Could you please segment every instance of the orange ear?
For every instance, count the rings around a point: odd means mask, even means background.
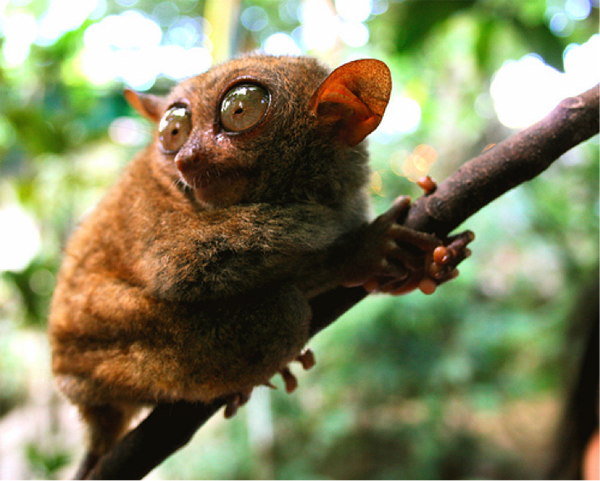
[[[341,125],[339,134],[341,139],[349,146],[356,146],[379,125],[391,93],[391,77],[389,69],[383,62],[373,59],[364,59],[347,63],[334,70],[317,89],[309,102],[309,110],[318,117],[320,122],[333,123],[340,121]]]
[[[149,94],[142,94],[129,89],[124,89],[124,96],[130,105],[143,116],[155,122],[159,121],[162,115],[164,99],[161,97]]]

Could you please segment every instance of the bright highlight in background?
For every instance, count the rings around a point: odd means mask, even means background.
[[[308,51],[324,52],[333,48],[339,38],[347,45],[354,48],[359,48],[367,44],[369,37],[369,29],[364,23],[372,13],[373,5],[372,0],[336,0],[334,9],[329,1],[323,0],[304,0],[299,9],[299,17],[302,25],[296,29],[295,34],[299,44]]]
[[[129,85],[138,90],[145,90],[151,87],[159,74],[178,80],[204,72],[212,65],[210,50],[205,47],[207,39],[203,32],[203,26],[197,20],[188,18],[174,23],[164,37],[158,23],[137,11],[126,11],[119,15],[112,15],[89,27],[84,34],[84,49],[81,55],[81,70],[92,83],[101,84],[120,78]]]
[[[81,27],[86,20],[100,20],[86,28],[83,47],[75,63],[77,69],[92,84],[101,85],[120,80],[136,90],[149,90],[161,75],[177,81],[206,71],[212,66],[210,32],[210,24],[183,4],[193,0],[179,3],[168,0],[158,2],[151,14],[135,10],[136,0],[117,0],[118,5],[130,8],[121,13],[105,16],[108,3],[104,0],[51,0],[45,14],[37,20],[34,15],[17,10],[4,18],[0,17],[0,35],[4,41],[0,46],[6,64],[10,67],[17,67],[25,62],[33,44],[44,46],[53,45],[63,34]],[[266,32],[271,24],[266,10],[257,6],[250,6],[240,11],[240,23],[260,39],[263,51],[273,54],[292,54],[329,52],[342,43],[353,48],[362,48],[369,43],[370,33],[366,22],[387,10],[387,0],[290,0],[282,3],[281,10],[293,21],[300,20],[300,25],[292,32],[269,32],[269,36],[256,34]],[[26,5],[31,0],[18,0]]]
[[[265,53],[272,55],[300,55],[302,52],[292,37],[284,32],[279,32],[269,36],[263,44],[262,49]]]
[[[0,247],[0,272],[5,271],[21,271],[26,268],[38,252],[41,245],[41,241],[39,229],[34,220],[25,212],[17,206],[9,206],[0,209]]]
[[[400,134],[409,134],[415,132],[420,124],[422,112],[419,103],[415,100],[409,97],[402,95],[392,97],[387,107],[382,120],[378,127],[372,135],[374,138],[383,143],[393,139]]]
[[[592,87],[600,81],[600,35],[595,35],[583,45],[570,45],[565,51],[564,58],[565,74],[544,63],[542,59],[536,55],[530,54],[517,61],[509,61],[498,71],[491,84],[491,94],[496,112],[501,123],[510,128],[524,128],[544,117],[564,98],[577,95]]]
[[[528,55],[517,61],[512,61],[505,64],[496,75],[491,85],[491,93],[500,122],[509,128],[519,128],[528,126],[545,116],[563,97],[565,86],[563,75],[553,68],[545,64],[542,59],[535,55]]]

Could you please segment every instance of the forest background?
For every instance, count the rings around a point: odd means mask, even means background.
[[[465,161],[540,118],[565,97],[583,92],[600,81],[600,42],[597,0],[462,0],[452,1],[326,0],[182,0],[2,0],[0,12],[0,479],[67,478],[83,451],[76,410],[61,397],[53,386],[45,328],[47,312],[64,242],[77,223],[102,196],[131,156],[150,140],[152,127],[133,112],[121,96],[124,87],[163,93],[177,80],[199,73],[237,53],[259,48],[274,54],[313,54],[332,67],[359,57],[376,57],[390,65],[394,84],[392,99],[381,126],[370,138],[373,173],[371,189],[376,211],[381,212],[400,194],[420,195],[413,180],[427,172],[440,182]],[[280,390],[257,389],[250,403],[230,422],[216,415],[186,447],[153,472],[154,478],[418,478],[542,478],[556,458],[555,445],[564,407],[588,334],[585,318],[598,304],[598,137],[568,152],[544,174],[498,199],[463,225],[477,234],[472,257],[461,266],[461,276],[428,298],[419,293],[395,298],[372,295],[311,341],[318,365],[308,373],[298,372],[301,387],[290,397]]]

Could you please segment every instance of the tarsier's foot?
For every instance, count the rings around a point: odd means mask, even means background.
[[[288,367],[286,367],[279,371],[284,381],[286,392],[290,393],[294,392],[298,385],[297,379]],[[316,363],[315,357],[313,352],[311,349],[307,348],[299,355],[294,360],[298,362],[303,366],[304,370],[308,370],[312,368]],[[277,387],[270,383],[265,384],[273,389]]]
[[[226,400],[226,405],[224,413],[225,418],[231,418],[236,414],[239,408],[248,402],[251,396],[252,389],[229,396]],[[307,348],[297,356],[294,360],[300,363],[305,370],[311,369],[316,363],[314,352],[311,349]],[[285,383],[286,392],[290,393],[294,392],[298,385],[297,379],[292,373],[288,366],[279,371]],[[270,381],[264,385],[273,388],[277,388]]]
[[[470,231],[465,231],[452,237],[447,240],[448,244],[436,247],[433,252],[427,270],[426,275],[419,284],[419,289],[426,294],[432,294],[438,285],[452,279],[456,278],[458,275],[457,265],[463,260],[471,255],[471,250],[466,247],[475,237],[474,233]]]
[[[465,231],[446,240],[447,244],[436,247],[432,256],[431,263],[428,267],[427,272],[427,276],[419,283],[419,289],[426,293],[433,293],[437,285],[452,279],[458,276],[458,271],[456,267],[460,262],[471,255],[471,251],[466,246],[475,239],[475,235],[470,231]],[[429,176],[425,176],[416,182],[423,189],[425,196],[430,195],[437,190],[437,183]]]
[[[413,230],[401,225],[410,205],[410,199],[406,197],[398,197],[390,209],[375,220],[373,226],[379,231],[387,229],[384,236],[386,240],[380,253],[381,273],[366,281],[362,286],[370,292],[383,292],[395,295],[406,293],[418,288],[427,295],[433,293],[438,285],[454,278],[459,274],[455,267],[471,253],[466,246],[474,239],[474,235],[470,230],[444,240],[442,240],[433,235]],[[435,190],[435,183],[429,179],[429,185],[421,187]]]

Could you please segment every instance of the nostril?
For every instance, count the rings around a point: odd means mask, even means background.
[[[185,169],[186,171],[186,164],[188,163],[185,158],[179,158],[179,156],[177,156],[174,161],[175,164],[177,169],[181,172],[183,172]]]
[[[175,157],[174,162],[177,169],[181,172],[190,170],[191,168],[195,168],[200,161],[200,156],[196,155],[187,155],[180,153]]]

